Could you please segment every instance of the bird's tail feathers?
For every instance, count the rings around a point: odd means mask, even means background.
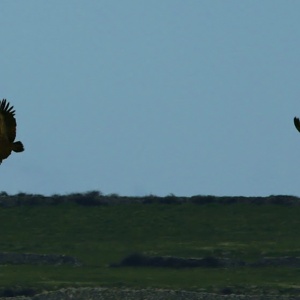
[[[15,152],[20,152],[24,151],[24,147],[22,143],[23,142],[18,141],[13,143],[13,149],[11,149]]]

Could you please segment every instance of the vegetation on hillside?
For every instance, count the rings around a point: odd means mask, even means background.
[[[77,267],[65,265],[56,266],[42,265],[2,265],[0,271],[0,287],[7,293],[15,288],[28,291],[73,286],[151,287],[211,291],[217,292],[227,290],[235,292],[246,291],[262,291],[278,293],[299,293],[300,274],[297,267],[281,266],[250,267],[250,265],[238,266],[232,268],[222,267],[211,268],[207,267],[185,268],[122,266],[114,269],[111,265],[135,253],[151,257],[214,258],[240,260],[250,263],[266,257],[300,257],[300,211],[299,198],[290,196],[250,197],[218,197],[208,196],[178,197],[171,195],[164,197],[151,196],[141,197],[124,197],[116,195],[105,196],[98,192],[90,192],[79,194],[45,196],[24,194],[10,195],[2,192],[0,196],[0,215],[1,235],[0,252],[68,255],[76,258],[83,264]]]

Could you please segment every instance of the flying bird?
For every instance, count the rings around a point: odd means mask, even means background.
[[[24,151],[24,147],[22,142],[18,141],[14,142],[16,135],[16,128],[15,111],[13,106],[9,106],[11,104],[4,99],[0,103],[0,165],[2,162],[2,160],[6,159],[10,155],[12,151],[16,152],[20,152]]]
[[[295,117],[294,118],[294,124],[297,130],[300,132],[300,122],[299,118]]]

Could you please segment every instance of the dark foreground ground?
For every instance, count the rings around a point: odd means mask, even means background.
[[[115,300],[119,299],[128,300],[227,300],[280,300],[278,299],[287,300],[293,300],[300,299],[300,296],[268,295],[263,294],[261,295],[221,295],[209,293],[182,291],[155,289],[143,289],[141,290],[125,289],[90,288],[77,288],[79,289],[70,288],[68,289],[62,289],[58,291],[42,293],[33,297],[0,298],[10,300],[14,299],[25,300],[97,300]]]

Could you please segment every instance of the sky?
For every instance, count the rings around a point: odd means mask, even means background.
[[[105,194],[115,193],[123,196],[166,195],[186,196],[199,195],[236,196],[300,195],[300,134],[293,125],[294,116],[300,116],[300,1],[258,0],[245,1],[163,0],[144,1],[136,0],[53,0],[49,1],[31,0],[5,0],[0,2],[0,99],[5,98],[16,108],[17,139],[23,142],[26,150],[22,153],[14,153],[0,165],[0,190],[12,194],[21,192],[46,195],[82,192],[97,190]]]

